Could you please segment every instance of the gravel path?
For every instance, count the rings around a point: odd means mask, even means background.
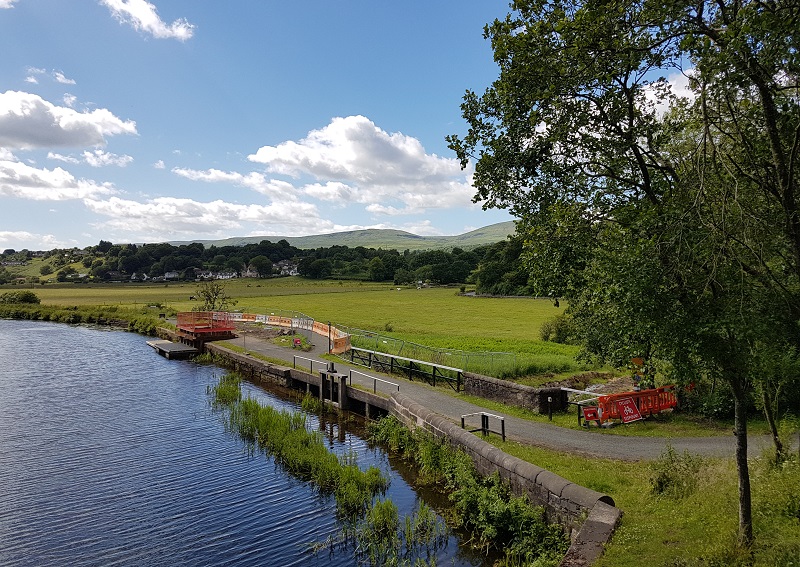
[[[668,443],[679,452],[686,450],[694,454],[718,457],[733,457],[735,452],[735,439],[732,432],[729,436],[695,437],[634,437],[606,434],[593,430],[575,430],[510,416],[491,410],[490,413],[504,416],[507,438],[519,442],[589,457],[628,460],[655,459],[662,454]],[[388,377],[357,365],[335,362],[338,373],[349,373],[351,369],[358,372],[350,375],[353,382],[369,389],[373,388],[373,376],[399,384],[402,393],[460,425],[462,415],[488,410],[470,403],[454,392],[432,387],[420,381],[412,381],[396,376]],[[247,350],[292,363],[294,355],[325,362],[320,356],[328,351],[327,338],[308,332],[314,345],[310,352],[302,352],[281,346],[249,334],[244,339],[240,337],[230,342],[242,346],[246,344]],[[751,457],[760,456],[771,443],[770,437],[761,435],[757,436],[750,435],[748,441],[748,452]],[[388,393],[391,389],[383,383],[378,389]],[[473,427],[477,427],[477,418],[473,418]]]

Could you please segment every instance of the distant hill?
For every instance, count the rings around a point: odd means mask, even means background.
[[[286,236],[267,236],[235,237],[219,240],[205,240],[170,242],[174,246],[200,242],[206,247],[239,246],[256,243],[266,240],[274,243],[284,239],[294,247],[302,249],[326,248],[334,246],[361,247],[389,250],[394,249],[399,251],[410,250],[449,249],[456,247],[467,249],[504,240],[515,231],[514,221],[508,221],[491,225],[459,235],[451,236],[421,236],[400,230],[384,229],[369,229],[326,234],[294,237]]]

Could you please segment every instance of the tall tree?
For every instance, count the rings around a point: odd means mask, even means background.
[[[238,302],[227,294],[225,283],[216,280],[212,280],[198,283],[195,294],[202,303],[197,307],[192,310],[197,311],[222,311],[234,307]]]
[[[753,536],[746,428],[746,407],[765,335],[795,346],[800,310],[800,222],[797,175],[800,134],[798,23],[800,0],[675,0],[524,0],[512,3],[512,13],[486,27],[501,75],[481,96],[467,91],[461,110],[470,127],[466,135],[447,138],[465,168],[475,159],[475,197],[487,207],[509,208],[520,220],[517,231],[526,239],[526,256],[536,293],[568,296],[589,350],[617,363],[633,354],[666,360],[682,372],[721,376],[731,388],[735,402],[736,461],[739,474],[739,541],[749,547]],[[683,76],[692,95],[680,101],[671,91],[666,75]]]

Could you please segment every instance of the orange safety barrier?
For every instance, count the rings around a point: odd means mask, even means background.
[[[677,406],[677,398],[674,384],[657,388],[638,391],[625,392],[599,396],[597,400],[597,407],[599,411],[599,421],[603,422],[613,419],[622,419],[617,401],[621,399],[632,398],[642,417],[659,413]]]

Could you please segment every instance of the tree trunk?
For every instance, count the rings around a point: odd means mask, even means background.
[[[738,541],[740,546],[748,549],[752,546],[753,538],[752,505],[750,481],[747,454],[747,416],[744,395],[740,388],[734,387],[735,407],[735,422],[736,452],[735,457],[738,475],[739,509],[739,520]]]
[[[780,464],[785,458],[785,449],[780,439],[774,415],[772,399],[768,391],[769,384],[768,381],[762,385],[762,402],[766,419],[770,428],[771,433],[776,452],[775,459],[776,464]]]

